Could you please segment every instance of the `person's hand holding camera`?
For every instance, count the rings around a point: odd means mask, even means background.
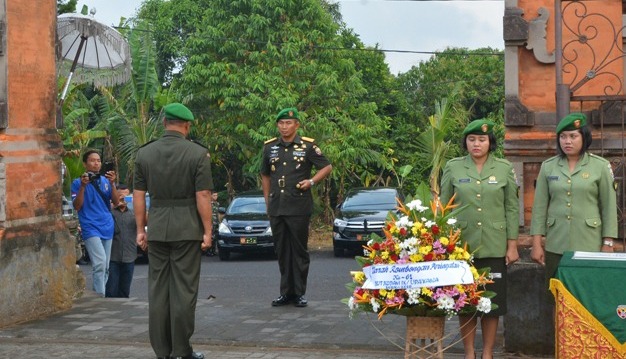
[[[86,172],[82,174],[80,178],[81,180],[81,187],[85,187],[91,181],[91,177],[88,172]]]
[[[116,177],[116,172],[114,171],[107,171],[104,175],[109,181],[111,184],[115,183]]]

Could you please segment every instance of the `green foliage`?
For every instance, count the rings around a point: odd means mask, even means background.
[[[397,85],[405,102],[399,102],[398,115],[395,119],[400,130],[392,130],[393,142],[400,144],[396,151],[399,163],[413,165],[417,170],[406,182],[410,184],[428,180],[433,184],[438,181],[439,169],[432,166],[441,167],[447,159],[461,155],[460,145],[462,140],[461,131],[470,119],[481,118],[489,118],[498,124],[503,124],[504,92],[504,63],[501,51],[488,48],[484,49],[470,50],[463,48],[449,48],[426,61],[422,62],[397,77]],[[433,147],[437,143],[442,146]],[[446,128],[439,128],[443,124]]]
[[[185,94],[193,95],[188,105],[199,119],[193,134],[210,147],[213,160],[226,175],[230,189],[240,190],[259,186],[260,155],[264,141],[277,135],[274,116],[282,107],[295,106],[302,112],[301,134],[316,139],[333,164],[332,183],[338,183],[341,192],[344,184],[382,183],[391,163],[389,153],[392,145],[386,135],[388,120],[380,110],[379,104],[385,105],[390,96],[383,96],[393,84],[382,54],[370,51],[360,53],[337,50],[347,44],[363,48],[357,37],[345,29],[336,6],[315,0],[307,0],[296,2],[281,0],[218,0],[214,1],[190,0],[148,0],[139,11],[140,15],[150,19],[156,31],[157,50],[164,81],[172,81],[172,86]],[[179,74],[174,74],[175,64],[181,64]],[[316,188],[323,195],[324,185]]]
[[[57,0],[57,13],[58,15],[66,13],[72,13],[76,12],[76,10],[77,0]]]

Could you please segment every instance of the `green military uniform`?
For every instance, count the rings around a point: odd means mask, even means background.
[[[477,172],[475,165],[470,155],[449,160],[444,169],[441,182],[441,201],[446,204],[456,192],[455,203],[467,207],[459,213],[457,220],[462,232],[461,239],[468,244],[470,250],[476,258],[497,258],[506,256],[507,240],[512,239],[517,239],[519,228],[519,212],[518,187],[513,168],[510,162],[504,159],[497,158],[490,154],[483,166],[481,173]]]
[[[536,182],[535,195],[533,206],[530,234],[546,236],[545,251],[561,255],[565,251],[600,251],[603,237],[617,238],[617,217],[616,196],[612,171],[609,162],[603,158],[590,153],[585,152],[576,165],[574,171],[570,173],[567,157],[555,156],[543,162]]]
[[[303,191],[296,187],[298,182],[310,178],[312,167],[319,169],[331,165],[312,138],[296,136],[293,142],[287,143],[275,138],[265,142],[261,166],[261,174],[270,177],[270,188],[268,210],[281,276],[280,291],[282,295],[292,297],[305,295],[310,260],[308,250],[308,237],[310,217],[313,206],[313,200],[311,191]]]
[[[201,242],[203,238],[204,228],[196,206],[196,192],[213,189],[209,154],[205,147],[187,140],[181,132],[166,130],[161,138],[140,148],[135,161],[134,186],[136,190],[147,191],[150,195],[150,210],[148,223],[149,259],[149,327],[150,341],[158,357],[170,357],[185,356],[192,352],[190,341],[195,325],[195,309],[199,284],[201,256]],[[178,108],[171,109],[169,114],[166,106],[165,117],[171,119],[193,120]]]

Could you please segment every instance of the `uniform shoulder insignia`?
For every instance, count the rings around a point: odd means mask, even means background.
[[[611,163],[608,160],[603,157],[600,156],[592,153],[589,153],[590,157],[600,160],[603,162]]]
[[[154,140],[149,141],[138,148],[142,148],[156,141],[156,139],[152,139]]]
[[[273,138],[268,140],[263,143],[266,144],[267,144],[277,140],[277,138],[275,137]]]
[[[308,142],[312,142],[316,141],[314,139],[309,137],[303,137],[305,136],[301,137],[302,140]]]

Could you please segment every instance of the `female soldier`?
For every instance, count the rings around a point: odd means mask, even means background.
[[[616,194],[612,170],[608,161],[587,151],[592,141],[591,131],[586,125],[586,116],[581,113],[572,113],[562,119],[556,127],[557,138],[556,145],[558,155],[543,162],[536,181],[535,196],[532,212],[531,229],[530,234],[534,236],[531,256],[533,260],[546,267],[546,288],[550,277],[554,275],[561,257],[564,251],[594,251],[613,252],[613,238],[617,238],[617,219]],[[542,245],[542,236],[546,236],[545,251]]]
[[[469,155],[448,161],[443,172],[441,186],[441,201],[446,204],[455,193],[455,203],[467,207],[458,214],[458,222],[462,231],[461,239],[467,244],[475,259],[475,268],[491,267],[494,283],[487,286],[487,290],[493,291],[498,295],[492,300],[499,308],[481,316],[481,325],[483,340],[483,359],[493,359],[493,351],[500,316],[506,313],[506,266],[518,260],[517,241],[519,226],[519,214],[518,187],[512,166],[509,161],[497,158],[491,154],[497,147],[496,140],[492,130],[494,123],[486,120],[477,120],[470,123],[464,130],[463,148],[468,151]],[[474,343],[476,332],[477,316],[460,316],[460,328],[463,339],[465,358],[476,358]]]

